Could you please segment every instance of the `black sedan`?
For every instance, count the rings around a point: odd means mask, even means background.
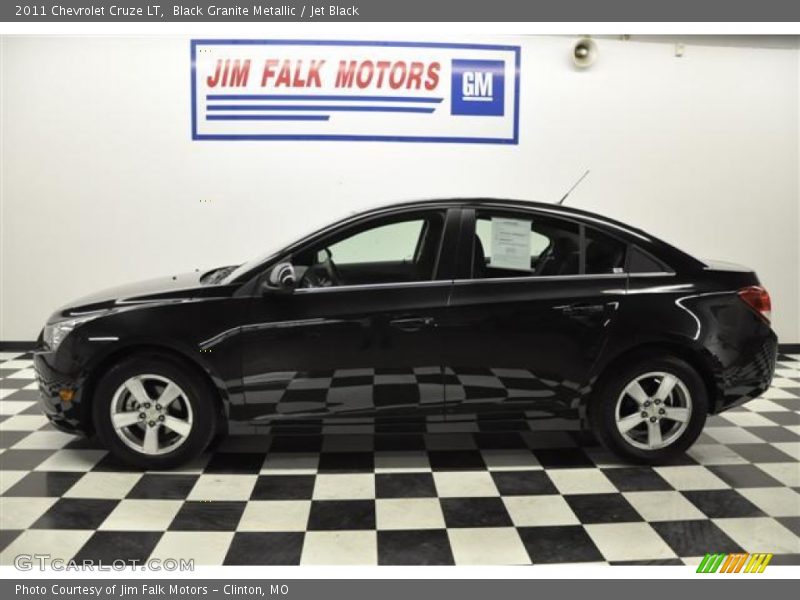
[[[266,257],[242,265],[151,280],[83,298],[53,313],[39,338],[35,356],[44,412],[58,429],[97,436],[117,457],[146,468],[170,468],[200,453],[217,433],[260,433],[285,425],[295,432],[324,423],[385,422],[396,428],[419,421],[567,417],[580,418],[612,450],[632,461],[659,462],[687,449],[700,434],[707,416],[751,400],[769,387],[775,366],[777,339],[770,326],[770,298],[753,271],[735,265],[699,260],[641,231],[604,217],[571,208],[518,201],[480,199],[404,203],[351,216]]]

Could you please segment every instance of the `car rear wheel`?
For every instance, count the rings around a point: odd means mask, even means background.
[[[684,361],[676,357],[667,355],[654,355],[618,369],[603,378],[590,405],[590,417],[593,428],[602,442],[611,450],[624,458],[638,462],[659,463],[682,453],[692,445],[702,431],[708,411],[708,399],[705,385],[697,371]]]
[[[198,376],[179,362],[162,356],[137,356],[113,366],[98,384],[93,404],[93,418],[98,435],[107,448],[116,456],[127,463],[147,469],[170,468],[186,461],[201,453],[209,443],[215,430],[214,400],[208,388]]]

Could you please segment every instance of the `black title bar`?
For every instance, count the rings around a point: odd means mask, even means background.
[[[27,2],[16,0],[1,0],[0,5],[0,22],[232,22],[341,21],[394,22],[402,21],[431,22],[768,22],[800,22],[800,2],[789,0],[441,0],[348,0],[326,2],[322,1],[284,0],[276,2],[233,0],[194,1],[190,0],[34,0]]]

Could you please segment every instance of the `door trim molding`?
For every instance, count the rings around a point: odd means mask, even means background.
[[[294,294],[303,294],[326,293],[341,291],[352,291],[376,289],[395,289],[421,287],[441,287],[453,285],[453,280],[448,279],[446,280],[428,280],[412,282],[397,282],[387,283],[346,285],[325,287],[309,288],[298,288],[294,290]]]

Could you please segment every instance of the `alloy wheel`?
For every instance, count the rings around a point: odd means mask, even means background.
[[[137,452],[148,455],[159,455],[173,451],[184,443],[192,430],[193,416],[191,405],[184,391],[173,381],[161,375],[143,374],[128,378],[115,392],[110,407],[111,422],[115,432],[121,441]]]
[[[638,376],[627,384],[617,399],[615,411],[615,419],[617,430],[627,443],[637,448],[645,450],[655,450],[667,447],[679,439],[688,426],[692,415],[692,399],[686,384],[674,374],[657,370]]]

